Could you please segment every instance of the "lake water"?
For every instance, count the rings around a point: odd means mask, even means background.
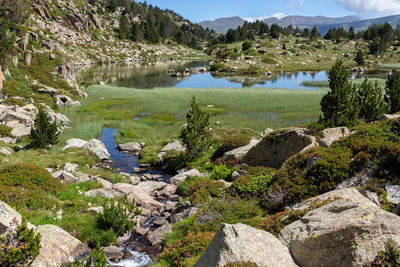
[[[202,67],[206,66],[207,62],[201,61],[183,61],[181,62],[169,62],[159,63],[152,65],[144,65],[134,64],[122,66],[120,65],[107,65],[91,67],[90,70],[94,73],[96,82],[101,81],[109,85],[143,89],[150,89],[160,87],[191,88],[237,88],[248,87],[271,88],[298,89],[316,89],[314,88],[301,85],[305,81],[328,81],[328,76],[325,71],[317,72],[306,72],[286,73],[276,74],[268,76],[255,77],[251,76],[217,77],[208,72],[204,73],[191,74],[189,77],[173,77],[167,72],[170,70],[177,72],[182,72],[186,69]]]

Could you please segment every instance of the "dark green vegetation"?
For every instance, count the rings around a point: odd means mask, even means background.
[[[385,266],[389,267],[400,266],[400,252],[398,244],[397,244],[394,240],[390,239],[386,242],[385,249],[384,251],[380,251],[378,255],[374,261],[366,265],[368,267],[376,267]]]
[[[37,116],[34,121],[34,125],[31,130],[30,137],[32,139],[31,146],[35,148],[46,148],[50,145],[55,145],[58,141],[58,130],[56,120],[51,124],[50,119],[47,113],[41,105],[40,107]]]
[[[102,249],[98,243],[95,248],[92,251],[91,255],[86,257],[85,260],[80,261],[77,259],[72,263],[67,266],[68,267],[105,267],[109,266],[108,263],[106,256],[103,250],[103,247]]]
[[[15,232],[9,232],[4,236],[0,237],[1,246],[0,249],[0,266],[24,266],[32,262],[36,258],[39,253],[41,247],[40,242],[40,233],[35,233],[34,229],[29,229],[27,225],[27,221],[23,220],[21,224],[17,227]]]
[[[182,129],[181,133],[180,138],[185,147],[187,151],[187,155],[191,158],[197,157],[200,153],[207,151],[210,145],[209,120],[209,113],[202,111],[194,96],[191,103],[191,108],[186,116],[187,123]]]

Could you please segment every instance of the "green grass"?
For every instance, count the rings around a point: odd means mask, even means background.
[[[384,64],[380,64],[379,67],[383,69],[396,69],[400,68],[400,63],[386,63]]]

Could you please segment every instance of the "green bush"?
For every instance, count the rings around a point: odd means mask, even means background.
[[[210,175],[211,178],[217,180],[224,180],[230,182],[232,181],[232,174],[236,171],[238,171],[238,168],[232,166],[220,165],[215,165]]]
[[[1,124],[0,125],[0,136],[3,137],[12,137],[11,131],[12,133],[12,128],[9,127],[5,125]]]
[[[189,232],[183,240],[178,240],[168,245],[160,255],[159,259],[167,262],[169,266],[187,266],[186,261],[191,258],[195,257],[202,254],[206,250],[213,238],[215,234],[210,232],[201,232],[195,233]]]
[[[130,213],[134,213],[134,216],[140,215],[140,210],[138,209],[133,201],[131,202],[127,200],[123,203],[120,201],[113,200],[108,200],[104,206],[104,212],[98,215],[96,222],[98,228],[102,230],[106,230],[112,229],[114,233],[118,236],[123,234],[133,229],[136,224],[136,222],[130,218]]]
[[[392,120],[389,125],[390,125],[390,130],[395,134],[400,137],[400,119],[394,119],[396,120]]]
[[[390,111],[391,114],[396,113],[400,111],[400,72],[395,69],[393,69],[391,73],[388,75],[386,83],[386,93],[385,100],[389,107]]]
[[[186,116],[187,124],[181,129],[180,139],[186,148],[186,152],[187,156],[191,158],[195,158],[205,151],[207,151],[210,145],[209,119],[209,114],[201,110],[200,105],[196,102],[196,98],[193,96],[191,107],[189,111]]]
[[[391,267],[400,266],[400,250],[398,249],[398,245],[394,240],[390,239],[386,242],[385,249],[384,251],[380,251],[374,261],[370,262],[371,263],[366,264],[366,267],[379,267],[384,266]]]
[[[40,107],[33,127],[32,127],[30,135],[31,140],[31,146],[35,148],[46,148],[50,145],[55,145],[58,141],[58,130],[56,121],[50,124],[50,119],[47,113],[42,106]]]
[[[24,266],[32,262],[36,258],[40,251],[41,246],[40,243],[40,233],[35,233],[34,229],[29,229],[27,226],[27,221],[23,219],[22,223],[17,228],[15,232],[9,232],[4,236],[0,237],[1,246],[0,247],[0,266]]]
[[[211,160],[216,160],[216,159],[221,157],[227,152],[246,145],[250,142],[251,136],[244,134],[234,134],[224,138],[222,142],[212,156]]]
[[[250,41],[244,41],[242,44],[242,51],[245,51],[251,48],[252,46],[252,42]]]
[[[272,58],[268,56],[264,56],[262,60],[263,63],[270,64],[277,64],[277,61]],[[285,50],[284,53],[285,51],[287,55],[287,53]]]
[[[55,204],[48,195],[54,195],[65,187],[45,169],[34,164],[22,163],[18,164],[10,165],[5,165],[0,167],[0,199],[13,206],[20,207],[24,207],[26,206],[31,208],[40,207],[50,207]]]
[[[8,98],[1,103],[7,105],[12,106],[18,106],[22,107],[25,106],[24,100],[23,102],[21,99],[15,98]]]
[[[95,248],[93,250],[90,256],[86,257],[86,259],[82,261],[81,261],[77,259],[72,263],[68,264],[67,267],[105,267],[109,266],[106,255],[105,254],[103,250],[98,243]]]
[[[177,192],[180,195],[184,197],[188,197],[192,203],[196,204],[200,203],[204,203],[205,201],[209,200],[210,197],[214,197],[219,198],[223,196],[222,191],[224,187],[223,183],[208,178],[202,177],[187,177],[186,180],[178,185]]]
[[[229,193],[234,196],[237,196],[241,198],[255,198],[262,197],[263,193],[268,190],[268,189],[271,184],[276,173],[275,169],[265,168],[254,168],[249,170],[249,172],[244,176],[239,177],[236,181],[234,181],[232,185],[229,189]]]
[[[226,67],[224,63],[215,63],[210,66],[210,71],[215,72],[215,71],[222,72],[226,69]]]
[[[384,93],[383,89],[379,85],[377,81],[373,84],[366,79],[365,80],[357,91],[357,96],[358,102],[360,106],[360,111],[359,116],[364,119],[368,121],[373,121],[378,119],[387,109],[384,99]]]

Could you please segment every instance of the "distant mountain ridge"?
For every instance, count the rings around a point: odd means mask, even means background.
[[[400,15],[389,16],[363,20],[355,16],[348,16],[335,18],[320,16],[288,16],[281,19],[273,17],[262,21],[270,25],[275,24],[284,27],[291,25],[298,26],[300,29],[309,28],[316,26],[321,34],[323,35],[331,28],[343,27],[347,29],[351,27],[354,27],[356,31],[362,30],[374,24],[383,24],[387,22],[391,24],[394,28],[398,24],[400,24]],[[234,29],[244,24],[245,20],[239,17],[231,17],[227,18],[222,18],[212,21],[204,21],[199,23],[202,27],[212,29],[219,33],[226,33],[230,28]]]

